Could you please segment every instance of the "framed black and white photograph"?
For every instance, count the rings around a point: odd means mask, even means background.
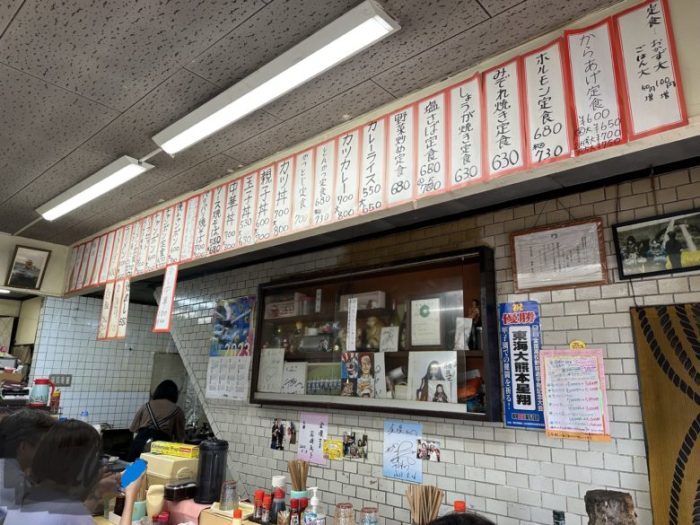
[[[9,269],[6,286],[18,288],[33,289],[39,289],[41,285],[51,252],[51,251],[17,245]]]
[[[612,227],[619,274],[621,279],[700,269],[700,209],[696,209],[617,224]]]

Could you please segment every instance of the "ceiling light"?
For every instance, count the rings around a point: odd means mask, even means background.
[[[154,136],[153,140],[161,149],[170,154],[177,153],[207,137],[285,94],[377,42],[400,28],[397,22],[391,18],[372,0],[367,0],[362,3],[203,105]]]
[[[10,290],[4,289],[0,289],[0,294],[10,294],[11,292]]]
[[[51,200],[35,210],[48,221],[52,221],[123,184],[155,166],[127,156],[123,156]]]

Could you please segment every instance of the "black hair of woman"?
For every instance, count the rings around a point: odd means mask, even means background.
[[[101,439],[99,433],[89,424],[76,420],[58,421],[40,441],[33,459],[31,479],[37,484],[48,484],[75,499],[81,502],[85,499],[98,481],[100,474]]]
[[[41,411],[30,409],[22,409],[3,418],[0,422],[0,457],[7,458],[17,458],[21,464],[25,455],[21,449],[28,446],[32,448],[32,452],[46,432],[57,422],[46,413]]]
[[[429,525],[495,525],[494,523],[486,518],[470,512],[463,513],[451,513],[431,521]]]
[[[152,400],[165,399],[170,401],[175,404],[177,403],[179,395],[177,386],[175,382],[171,380],[164,380],[157,386],[152,395]]]

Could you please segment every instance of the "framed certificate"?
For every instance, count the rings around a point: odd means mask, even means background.
[[[418,347],[425,348],[442,348],[443,341],[442,318],[442,300],[441,295],[416,298],[412,298],[410,302],[409,319],[409,332],[410,336],[409,345],[412,348]]]

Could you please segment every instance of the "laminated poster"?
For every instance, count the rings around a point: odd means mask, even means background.
[[[338,137],[338,155],[336,171],[334,216],[337,222],[357,215],[358,195],[359,190],[358,185],[359,169],[360,137],[359,128]]]
[[[236,400],[245,400],[249,381],[249,370],[251,358],[247,356],[224,356],[220,357],[209,357],[208,370],[207,368],[206,398],[213,399]]]
[[[292,227],[294,231],[305,229],[311,225],[311,221],[313,205],[313,191],[314,187],[313,168],[313,150],[310,149],[297,155],[295,163],[295,173],[293,189],[293,218]]]
[[[500,303],[499,308],[499,318],[501,353],[503,378],[505,423],[507,427],[544,429],[543,404],[540,379],[540,358],[541,334],[539,305],[534,300],[516,303]]]
[[[284,235],[291,231],[292,208],[293,202],[292,198],[293,182],[293,156],[277,163],[276,168],[277,178],[275,186],[274,212],[273,227],[273,237]]]
[[[152,332],[170,332],[171,320],[177,282],[178,264],[173,264],[166,267],[163,280],[160,299]]]
[[[255,229],[255,242],[263,242],[271,237],[274,210],[275,186],[275,180],[274,182],[275,172],[273,165],[264,168],[259,172],[258,195],[256,208]]]
[[[388,206],[397,205],[412,200],[414,193],[414,178],[415,166],[413,153],[414,149],[413,139],[415,123],[414,106],[409,106],[389,116],[387,168],[387,193],[386,201]]]
[[[418,120],[417,176],[416,185],[416,191],[418,197],[441,192],[446,189],[446,119],[445,94],[442,92],[417,102]]]
[[[223,235],[223,250],[230,250],[236,247],[238,242],[238,227],[241,189],[241,179],[236,179],[228,184]]]
[[[635,139],[687,124],[687,116],[667,0],[652,0],[633,7],[615,16],[619,41],[620,61],[622,62],[627,95],[626,106],[630,137]]]
[[[542,373],[542,389],[544,396],[544,407],[546,434],[551,437],[564,438],[572,438],[595,441],[607,441],[611,440],[607,408],[607,401],[602,349],[565,349],[563,350],[542,350],[540,354]]]
[[[324,466],[327,464],[327,460],[324,456],[323,449],[323,444],[327,436],[329,414],[305,413],[300,413],[300,422],[297,455],[297,459]]]
[[[334,179],[335,159],[335,139],[319,145],[315,149],[315,173],[313,207],[313,225],[317,226],[328,223],[332,220],[333,216]]]
[[[459,187],[466,184],[483,179],[482,159],[481,94],[480,77],[476,75],[470,79],[449,89],[449,104],[450,162],[449,183],[450,187]]]
[[[422,437],[422,424],[418,423],[386,420],[384,424],[383,465],[383,473],[384,477],[418,484],[422,483],[422,461],[418,459],[418,444]]]
[[[362,134],[362,144],[361,175],[359,201],[359,212],[364,214],[379,210],[384,207],[385,189],[386,142],[386,119],[382,118],[364,126]]]

